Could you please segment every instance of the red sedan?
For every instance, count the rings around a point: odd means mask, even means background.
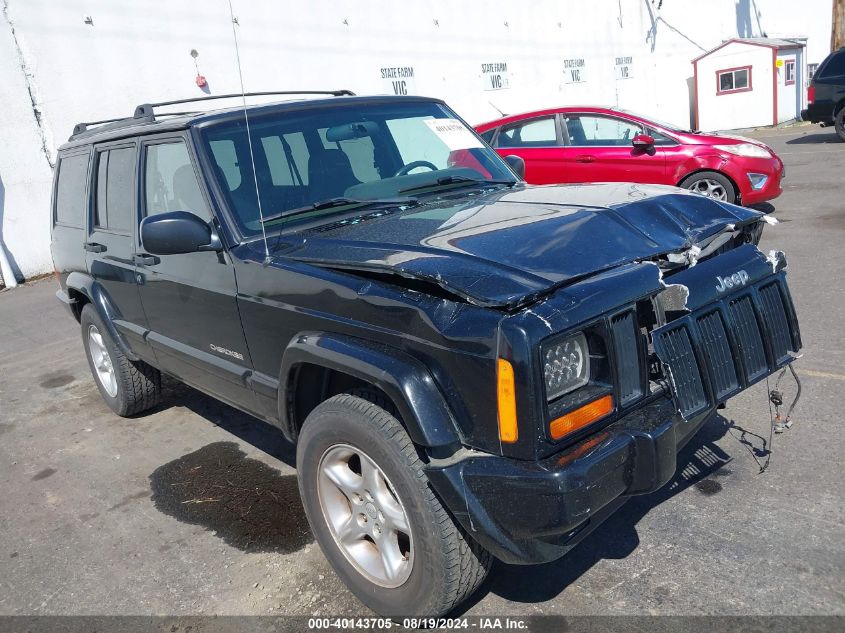
[[[597,107],[565,107],[510,116],[476,126],[477,132],[503,156],[516,155],[525,160],[525,180],[533,184],[600,182],[630,182],[675,185],[733,203],[749,205],[773,199],[782,194],[781,181],[784,176],[783,163],[769,147],[757,141],[740,137],[684,131],[670,125],[617,109]]]

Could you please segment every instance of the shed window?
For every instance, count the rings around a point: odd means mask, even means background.
[[[717,71],[717,94],[721,94],[748,91],[752,89],[751,84],[751,66],[734,68]]]
[[[785,85],[795,85],[795,60],[786,60],[785,65]]]

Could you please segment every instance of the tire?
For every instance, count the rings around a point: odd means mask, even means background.
[[[682,180],[679,187],[695,191],[703,195],[734,204],[736,203],[736,192],[733,185],[729,179],[720,173],[713,171],[703,171],[691,175]]]
[[[430,488],[419,456],[407,433],[391,412],[392,406],[366,392],[335,395],[316,407],[306,419],[299,437],[297,455],[300,494],[313,533],[329,562],[346,585],[365,605],[382,616],[438,616],[449,612],[477,589],[489,572],[491,555],[465,535]],[[341,535],[355,521],[356,535],[348,537],[349,547],[341,546]],[[390,567],[383,562],[398,551],[405,556],[393,557],[393,574],[384,572]],[[347,488],[341,489],[334,479],[341,479]],[[402,532],[403,518],[409,532]]]
[[[119,416],[126,417],[134,415],[152,407],[160,401],[161,389],[161,376],[159,370],[141,361],[130,361],[119,349],[111,338],[100,317],[92,305],[86,304],[82,310],[80,320],[84,348],[93,377],[102,397],[111,410]]]
[[[842,106],[834,117],[834,127],[837,134],[840,140],[845,141],[845,106]]]

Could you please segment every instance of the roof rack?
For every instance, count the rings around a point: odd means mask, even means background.
[[[258,96],[289,95],[317,95],[340,96],[355,96],[354,92],[344,89],[332,91],[271,91],[227,94],[221,95],[213,95],[154,103],[145,103],[137,106],[132,117],[115,118],[89,122],[82,122],[75,125],[69,140],[71,140],[87,131],[93,126],[112,124],[102,129],[107,129],[123,127],[141,122],[151,122],[156,120],[155,108],[173,105],[222,99]],[[159,113],[159,116],[177,116],[197,114],[197,112],[171,112],[167,113]]]
[[[134,118],[142,118],[150,120],[155,120],[155,115],[154,108],[179,104],[230,98],[237,98],[249,96],[295,95],[317,95],[340,96],[354,96],[355,92],[343,89],[334,91],[271,91],[261,92],[239,93],[220,95],[212,95],[204,97],[191,98],[155,103],[147,103],[137,106],[134,114]]]

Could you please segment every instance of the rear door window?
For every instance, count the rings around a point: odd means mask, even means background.
[[[94,215],[94,226],[98,229],[127,234],[131,232],[134,191],[135,157],[137,151],[134,146],[115,148],[97,152],[96,193]]]
[[[86,196],[86,188],[88,172],[89,153],[66,156],[60,158],[58,169],[58,180],[56,192],[55,213],[55,223],[78,228],[83,228],[85,224]]]
[[[550,116],[518,123],[503,127],[497,139],[497,147],[515,148],[546,147],[559,146],[554,116]]]

